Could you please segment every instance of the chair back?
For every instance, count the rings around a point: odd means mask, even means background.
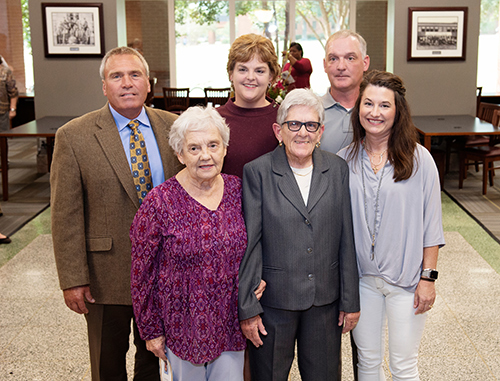
[[[154,101],[155,91],[155,85],[157,81],[157,78],[155,77],[149,79],[150,86],[150,90],[147,95],[145,103],[146,106],[151,107]]]
[[[496,127],[500,127],[500,109],[496,109],[493,113],[492,124]],[[490,137],[490,141],[489,145],[491,146],[495,146],[499,144],[500,142],[500,136],[498,135],[491,135]]]
[[[477,87],[476,94],[476,116],[479,117],[479,107],[481,102],[482,96],[482,87]]]
[[[500,110],[500,105],[481,102],[479,105],[478,113],[477,117],[478,117],[483,120],[488,122],[493,123],[493,115],[495,110]]]
[[[500,127],[500,109],[496,109],[495,111],[494,109],[492,121],[493,126],[498,127]]]
[[[205,98],[205,105],[208,105],[210,102],[214,108],[217,105],[223,106],[228,100],[230,96],[231,89],[228,87],[226,88],[204,88]]]
[[[179,113],[179,114],[189,108],[190,97],[189,96],[190,88],[175,88],[163,87],[163,93],[165,105],[165,110],[172,112]]]

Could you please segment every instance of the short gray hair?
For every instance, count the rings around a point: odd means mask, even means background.
[[[111,56],[118,55],[133,55],[139,58],[144,67],[147,77],[149,77],[149,66],[143,55],[136,50],[132,48],[128,47],[117,47],[108,51],[101,61],[99,72],[101,79],[104,80],[104,72],[106,64],[108,60]]]
[[[198,106],[190,107],[179,116],[171,126],[169,137],[169,143],[172,148],[177,154],[181,153],[185,142],[186,133],[192,131],[202,131],[211,126],[215,126],[218,130],[222,139],[224,146],[227,147],[229,143],[230,130],[226,123],[224,118],[210,105],[206,107]]]
[[[279,108],[277,116],[277,123],[281,125],[285,122],[290,108],[294,106],[306,106],[312,108],[318,115],[319,119],[319,123],[323,124],[325,115],[324,108],[321,98],[317,95],[310,89],[300,88],[302,89],[295,89],[288,93]]]
[[[328,46],[332,41],[339,39],[341,39],[350,37],[355,39],[358,41],[363,60],[364,59],[367,53],[367,44],[364,38],[359,34],[350,30],[346,29],[338,31],[329,37],[325,45],[325,52],[327,52]]]

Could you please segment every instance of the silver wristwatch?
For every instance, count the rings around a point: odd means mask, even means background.
[[[434,281],[438,279],[438,271],[434,269],[423,269],[421,273],[421,279],[432,281]]]

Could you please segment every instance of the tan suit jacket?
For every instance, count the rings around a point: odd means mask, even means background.
[[[139,202],[132,178],[129,164],[116,126],[108,105],[101,109],[72,120],[57,131],[51,171],[51,207],[53,243],[61,290],[90,284],[90,291],[98,304],[110,304],[131,305],[130,286],[131,246],[129,235],[130,226],[139,207]],[[162,159],[165,179],[169,178],[177,173],[181,167],[168,143],[169,130],[176,116],[165,111],[146,108],[156,139]]]

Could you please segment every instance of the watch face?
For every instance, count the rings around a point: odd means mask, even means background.
[[[438,277],[438,271],[434,270],[431,270],[429,276],[432,279],[437,279]]]

